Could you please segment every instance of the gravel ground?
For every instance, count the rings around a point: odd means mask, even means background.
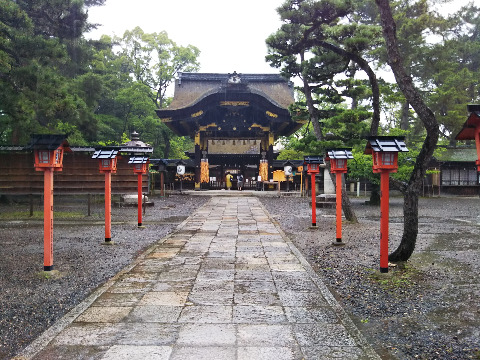
[[[90,217],[85,216],[88,212],[86,198],[80,198],[75,202],[66,205],[62,198],[54,200],[55,213],[54,240],[54,268],[60,272],[55,278],[47,279],[41,275],[43,268],[43,216],[36,220],[28,219],[29,211],[29,204],[0,204],[0,244],[2,259],[0,265],[0,359],[8,359],[17,353],[82,300],[91,292],[126,266],[150,245],[172,231],[197,208],[209,199],[201,197],[172,196],[165,198],[154,198],[155,207],[147,207],[143,221],[145,228],[138,229],[137,208],[112,207],[112,239],[115,244],[111,246],[103,245],[105,235],[103,202],[92,206]],[[40,200],[35,200],[36,210],[42,211]]]
[[[416,251],[408,262],[391,269],[388,274],[379,274],[379,206],[365,206],[365,199],[353,199],[353,204],[360,224],[343,223],[343,239],[347,244],[342,247],[331,246],[335,236],[335,209],[317,209],[317,225],[319,229],[308,230],[311,220],[311,210],[304,198],[289,198],[261,199],[265,206],[323,279],[331,291],[378,353],[384,359],[480,359],[480,280],[479,273],[480,199],[476,198],[441,198],[419,199],[420,220]],[[403,230],[403,198],[390,198],[390,250],[394,250],[399,243]]]
[[[260,198],[263,204],[309,261],[365,336],[384,359],[480,359],[480,309],[478,299],[480,295],[479,266],[480,198],[437,198],[420,200],[420,232],[415,253],[408,262],[391,269],[388,274],[379,274],[379,207],[364,205],[365,199],[352,199],[360,224],[343,223],[343,239],[347,244],[341,248],[330,245],[335,239],[335,209],[317,209],[317,229],[310,230],[311,212],[308,198],[289,198]],[[28,219],[28,204],[0,205],[0,243],[2,258],[0,265],[0,359],[8,359],[24,347],[100,285],[120,270],[152,243],[174,230],[177,225],[206,201],[208,197],[171,196],[166,198],[154,198],[155,206],[147,209],[144,229],[137,229],[136,208],[113,208],[112,221],[112,237],[117,245],[111,246],[102,245],[104,237],[103,204],[97,203],[92,209],[92,216],[86,217],[86,199],[67,204],[55,198],[55,211],[54,246],[54,264],[59,273],[55,278],[47,279],[39,275],[43,267],[43,221]],[[393,250],[398,244],[402,233],[402,198],[390,198],[390,246]]]

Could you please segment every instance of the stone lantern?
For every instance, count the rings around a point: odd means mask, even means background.
[[[315,177],[320,171],[320,165],[323,164],[323,157],[319,156],[304,156],[304,163],[307,167],[307,173],[311,175],[311,182],[312,204],[312,227],[316,227],[316,210]]]
[[[53,271],[53,186],[54,182],[53,175],[54,171],[62,171],[63,167],[63,158],[64,150],[69,148],[65,135],[44,135],[36,134],[31,136],[31,143],[27,148],[34,150],[35,164],[34,162],[35,171],[44,171],[44,271]]]
[[[380,248],[380,272],[384,273],[388,272],[388,244],[389,222],[389,174],[398,170],[398,152],[408,152],[404,137],[381,136],[379,137],[368,137],[367,145],[365,150],[365,154],[371,154],[373,161],[373,173],[381,173],[381,205]]]
[[[105,174],[105,244],[111,244],[111,174],[116,173],[117,165],[117,160],[118,148],[104,148],[96,150],[92,157],[94,159],[98,159],[99,163],[99,172]]]
[[[336,175],[336,241],[332,244],[337,245],[345,245],[342,241],[342,174],[347,172],[347,159],[354,159],[350,148],[337,148],[335,149],[327,150],[327,158],[330,162],[331,168],[331,172]]]

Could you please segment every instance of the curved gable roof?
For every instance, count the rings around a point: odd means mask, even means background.
[[[255,93],[264,97],[277,106],[286,109],[294,102],[293,91],[293,87],[291,83],[277,74],[248,74],[188,73],[180,73],[178,78],[175,83],[175,91],[172,103],[168,106],[167,110],[174,110],[192,106],[200,101],[205,97],[212,94],[226,92],[243,90],[245,92]],[[236,76],[240,81],[237,83],[229,83],[229,80]]]
[[[251,121],[257,126],[268,127],[277,135],[289,135],[303,125],[292,120],[288,108],[294,101],[293,84],[277,74],[234,74],[202,73],[181,73],[176,81],[174,98],[167,108],[157,110],[157,114],[167,126],[179,135],[193,136],[196,130],[213,122],[225,115],[225,111],[229,106],[239,109],[247,122],[243,121],[246,125]]]

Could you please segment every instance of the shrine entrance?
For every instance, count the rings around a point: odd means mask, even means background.
[[[208,183],[210,188],[222,188],[226,172],[230,172],[234,177],[234,187],[236,183],[236,175],[242,174],[245,180],[244,184],[246,189],[254,187],[259,175],[262,181],[267,181],[272,178],[273,162],[275,155],[273,147],[275,140],[280,136],[288,136],[301,127],[303,123],[292,120],[287,107],[294,102],[293,85],[278,74],[225,74],[181,73],[176,81],[174,97],[168,108],[157,110],[157,114],[164,123],[179,136],[188,136],[195,140],[195,151],[189,154],[195,164],[195,188],[200,189],[202,183]]]

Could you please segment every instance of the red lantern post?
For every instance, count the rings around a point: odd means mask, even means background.
[[[323,158],[319,156],[304,156],[304,162],[307,166],[307,173],[311,175],[311,183],[312,205],[312,227],[316,227],[316,196],[315,177],[320,171],[320,166],[323,162]]]
[[[96,150],[92,157],[99,160],[99,172],[105,174],[105,244],[111,244],[111,174],[116,172],[117,159],[118,149],[104,149]]]
[[[53,172],[63,170],[63,153],[68,144],[65,140],[65,135],[32,135],[32,138],[30,147],[34,149],[35,161],[35,171],[44,171],[44,271],[49,271],[53,270],[53,183]]]
[[[133,164],[133,172],[138,175],[138,183],[137,187],[138,193],[138,227],[142,227],[142,196],[143,198],[142,186],[143,174],[147,174],[149,158],[147,157],[131,157],[128,164]]]
[[[404,141],[404,137],[396,137],[385,136],[381,137],[368,137],[367,145],[365,150],[365,154],[371,154],[373,161],[373,173],[381,173],[381,214],[380,237],[380,272],[384,273],[388,273],[388,247],[389,225],[389,173],[396,172],[398,168],[398,152],[408,152]]]
[[[327,160],[330,160],[331,166],[331,172],[336,174],[336,241],[332,244],[337,245],[345,245],[342,241],[342,174],[347,172],[347,160],[353,158],[351,151],[351,149],[337,148],[338,149],[327,150]]]

